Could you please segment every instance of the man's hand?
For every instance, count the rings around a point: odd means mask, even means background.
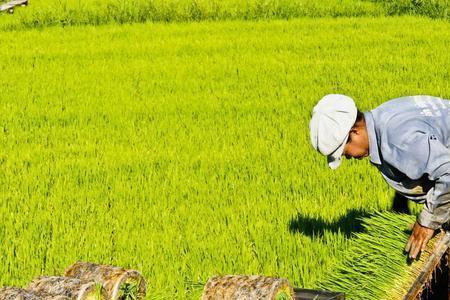
[[[424,251],[426,247],[428,242],[434,235],[434,230],[430,228],[422,226],[417,221],[414,225],[412,233],[407,243],[405,248],[405,252],[409,252],[409,258],[414,259],[416,258],[420,251]]]

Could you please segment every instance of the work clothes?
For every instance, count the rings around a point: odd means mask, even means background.
[[[425,204],[417,220],[422,226],[436,229],[450,220],[450,101],[436,97],[426,96],[411,96],[391,100],[364,114],[369,140],[369,150],[370,160],[379,170],[389,185],[409,199]]]

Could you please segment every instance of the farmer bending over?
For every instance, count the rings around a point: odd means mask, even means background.
[[[391,100],[370,111],[362,113],[357,109],[353,100],[345,95],[331,94],[322,98],[313,109],[310,125],[310,137],[313,147],[322,154],[327,156],[328,164],[331,169],[336,169],[341,163],[341,157],[361,159],[368,156],[371,162],[380,172],[389,185],[408,199],[425,204],[414,225],[412,233],[404,249],[413,259],[424,249],[436,230],[450,220],[450,101],[430,96],[416,96],[404,97]]]

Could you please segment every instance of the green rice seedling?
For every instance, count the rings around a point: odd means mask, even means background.
[[[14,16],[1,16],[0,23],[5,28],[30,28],[52,26],[84,25],[88,24],[95,25],[113,23],[176,22],[215,20],[251,20],[274,19],[289,19],[301,17],[342,16],[379,16],[384,14],[385,8],[381,5],[367,1],[355,0],[329,0],[325,1],[297,0],[252,0],[248,1],[230,0],[155,0],[151,1],[141,0],[134,1],[114,0],[101,1],[97,0],[80,1],[76,0],[61,1],[57,0],[41,0],[37,1],[31,1],[28,7],[16,10]]]
[[[450,23],[414,17],[387,18],[332,18],[265,21],[227,21],[169,24],[148,24],[60,27],[0,32],[0,213],[2,220],[0,224],[0,286],[24,286],[39,274],[54,274],[76,260],[101,262],[138,269],[148,281],[148,299],[196,299],[188,284],[189,280],[207,279],[215,274],[267,274],[288,279],[296,287],[312,288],[324,279],[328,270],[343,260],[355,232],[360,230],[361,222],[354,220],[371,212],[389,210],[392,194],[376,170],[366,161],[355,163],[347,160],[336,172],[329,171],[322,157],[313,151],[309,143],[308,124],[312,107],[324,94],[335,92],[351,95],[364,111],[388,99],[408,94],[428,94],[449,97],[448,70],[442,67],[450,61]],[[371,264],[358,267],[369,273]],[[399,229],[399,241],[405,238]],[[413,206],[414,214],[421,208]]]
[[[136,294],[137,295],[139,291],[139,285],[134,282],[125,282],[120,286],[118,299],[123,300],[136,300],[137,298]]]
[[[206,282],[198,280],[197,281],[189,280],[185,282],[186,290],[185,288],[186,294],[187,295],[189,295],[189,298],[192,299],[197,299],[197,300],[202,298],[203,290],[206,283]]]
[[[381,4],[385,8],[387,13],[391,15],[413,14],[425,16],[433,18],[443,18],[448,20],[449,16],[448,11],[450,4],[450,2],[446,0],[420,1],[410,0],[394,1],[396,0],[376,0],[372,2]]]
[[[426,261],[434,249],[434,244],[441,237],[438,236],[431,240],[426,250],[422,252],[419,258],[414,261],[409,261],[403,250],[409,236],[408,226],[415,221],[413,216],[385,212],[375,214],[370,218],[364,221],[364,232],[356,234],[349,247],[348,252],[343,261],[331,271],[326,280],[319,285],[320,288],[344,291],[349,299],[403,299],[422,269]]]
[[[282,290],[284,291],[279,291],[275,297],[275,300],[292,300],[293,298],[293,297],[292,293],[288,290]]]
[[[97,282],[95,282],[95,299],[99,300],[102,299],[103,295],[105,291],[101,283]]]
[[[50,26],[93,25],[112,23],[174,22],[232,20],[249,20],[290,19],[302,17],[353,17],[370,16],[375,17],[397,15],[419,15],[434,18],[448,19],[449,2],[445,0],[423,1],[406,0],[402,1],[381,0],[375,1],[349,0],[329,0],[323,1],[313,0],[251,0],[247,1],[231,0],[154,0],[150,1],[140,0],[131,1],[121,0],[89,0],[85,1],[69,0],[64,1],[54,0],[40,0],[38,1],[30,1],[29,7],[16,9],[14,16],[1,16],[0,21],[0,27],[7,29],[33,28]]]

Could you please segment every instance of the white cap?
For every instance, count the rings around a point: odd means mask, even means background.
[[[330,94],[323,97],[316,105],[313,110],[311,120],[309,126],[311,143],[314,149],[327,156],[328,164],[331,169],[336,169],[341,163],[341,157],[351,129],[356,121],[357,113],[357,109],[353,99],[347,96],[338,94]]]

